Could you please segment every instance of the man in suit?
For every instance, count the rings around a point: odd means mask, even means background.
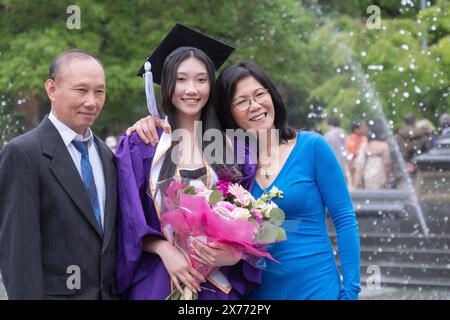
[[[94,136],[90,128],[102,110],[105,100],[105,74],[101,62],[91,54],[80,50],[69,50],[59,55],[51,65],[49,78],[45,83],[45,89],[51,102],[51,112],[35,129],[10,141],[0,153],[0,268],[9,299],[117,299],[115,291],[116,249],[116,172],[113,154],[103,141]]]

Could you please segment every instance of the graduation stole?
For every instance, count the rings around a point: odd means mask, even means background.
[[[162,227],[161,213],[161,195],[160,190],[157,190],[157,185],[160,172],[167,152],[172,144],[172,138],[170,133],[163,132],[158,143],[151,166],[149,177],[149,185],[150,191],[160,224],[162,233],[170,243],[175,244],[175,238],[173,230],[169,227]],[[223,292],[227,294],[231,291],[232,286],[226,277],[219,269],[211,273],[206,279]],[[210,186],[213,182],[213,180],[217,181],[217,176],[213,169],[209,164],[205,162],[207,174],[207,186]],[[174,284],[171,280],[171,292],[174,288]],[[179,177],[179,170],[177,165],[177,174]]]

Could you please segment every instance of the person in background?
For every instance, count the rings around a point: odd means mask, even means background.
[[[105,141],[106,145],[110,148],[113,153],[114,153],[117,146],[117,138],[114,136],[107,136],[105,139]]]
[[[413,114],[408,114],[404,116],[404,125],[397,131],[396,137],[400,151],[404,160],[406,163],[408,173],[413,174],[416,170],[416,166],[412,162],[413,157],[421,154],[426,150],[428,137],[423,133],[423,131],[415,126],[416,118]]]
[[[380,123],[376,122],[370,129],[368,142],[362,145],[355,159],[355,187],[361,189],[375,189],[392,188],[393,179],[392,170],[392,163],[389,146],[385,139],[384,131]]]
[[[334,152],[337,159],[341,168],[344,173],[347,171],[346,164],[346,144],[347,134],[344,129],[340,128],[340,122],[339,118],[334,116],[330,116],[327,120],[328,127],[328,131],[324,135],[325,139],[329,144]]]
[[[361,119],[352,121],[351,128],[351,133],[348,137],[346,142],[347,162],[348,175],[347,176],[347,181],[350,188],[355,188],[354,176],[355,178],[355,160],[358,153],[362,145],[366,144],[368,141],[366,136],[368,131],[368,127],[365,121]]]
[[[427,151],[433,148],[436,138],[437,137],[433,134],[434,128],[433,124],[427,119],[422,119],[418,121],[417,120],[416,127],[418,128],[422,131],[427,138],[426,147],[425,145],[424,151]]]
[[[439,118],[439,125],[441,129],[441,134],[436,138],[439,140],[446,139],[450,138],[450,115],[446,113],[443,113]]]

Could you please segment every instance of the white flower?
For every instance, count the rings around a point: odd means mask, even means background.
[[[265,218],[270,218],[270,211],[275,208],[279,208],[278,207],[275,202],[270,201],[272,202],[265,203],[260,207],[261,211],[263,214]]]
[[[275,186],[274,187],[273,186],[269,192],[269,196],[272,198],[279,197],[277,198],[282,198],[283,194],[283,192]]]
[[[233,219],[238,220],[236,219],[247,220],[251,217],[251,214],[249,210],[245,208],[236,207],[233,211],[232,211],[230,215]]]

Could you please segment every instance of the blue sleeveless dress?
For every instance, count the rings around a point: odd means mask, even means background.
[[[329,300],[340,299],[357,299],[360,288],[360,251],[357,221],[343,173],[332,150],[320,134],[299,131],[296,144],[274,182],[263,191],[256,181],[251,192],[256,199],[275,186],[284,192],[284,199],[275,199],[276,204],[285,211],[286,219],[283,225],[287,235],[287,240],[271,245],[269,251],[280,264],[266,259],[266,267],[262,276],[262,285],[248,295],[247,299],[325,299]],[[327,231],[326,220],[326,206],[329,211],[337,233],[338,249],[342,267],[343,285],[335,260]]]

